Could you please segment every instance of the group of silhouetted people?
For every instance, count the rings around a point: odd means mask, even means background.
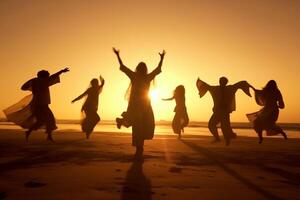
[[[227,77],[221,77],[219,80],[219,86],[212,86],[206,83],[198,78],[196,83],[199,93],[200,97],[202,97],[209,91],[213,99],[214,105],[213,109],[213,113],[208,123],[208,127],[215,139],[212,143],[219,142],[220,140],[218,133],[217,125],[220,124],[221,128],[225,141],[226,145],[230,145],[230,140],[237,136],[233,131],[230,124],[230,113],[236,110],[235,92],[240,89],[251,98],[251,95],[249,89],[251,88],[255,91],[255,96],[256,102],[260,105],[265,107],[256,113],[247,114],[249,121],[253,122],[255,131],[258,133],[259,139],[259,143],[261,143],[263,139],[262,133],[263,129],[267,131],[267,135],[277,134],[279,133],[283,135],[286,140],[287,138],[285,133],[276,123],[279,113],[279,108],[284,108],[284,105],[281,93],[277,86],[276,82],[274,80],[270,80],[264,88],[263,90],[258,90],[245,81],[241,81],[235,84],[231,85],[227,85],[228,81]]]
[[[241,81],[232,85],[228,85],[228,79],[222,76],[219,80],[220,85],[216,86],[211,86],[198,78],[196,84],[201,98],[209,91],[213,99],[214,104],[213,109],[213,113],[207,126],[214,137],[213,143],[220,141],[217,126],[220,123],[226,146],[230,144],[230,140],[237,137],[230,126],[230,113],[236,110],[235,95],[237,90],[240,89],[246,94],[251,97],[250,88],[254,90],[257,104],[263,106],[261,110],[255,113],[247,114],[248,119],[253,122],[254,128],[259,137],[259,144],[263,139],[262,132],[266,129],[267,135],[282,134],[286,140],[287,138],[285,133],[276,123],[279,113],[279,108],[284,109],[284,103],[281,93],[274,80],[269,81],[265,87],[261,90],[257,90],[246,81]],[[155,125],[155,121],[150,99],[148,95],[151,83],[161,71],[162,66],[165,55],[165,51],[159,53],[160,59],[157,67],[152,71],[148,73],[147,65],[143,62],[139,63],[134,71],[125,66],[120,56],[119,50],[113,48],[113,51],[116,55],[120,65],[120,69],[130,80],[130,84],[127,92],[129,97],[127,110],[121,114],[122,117],[116,118],[117,127],[132,127],[132,145],[136,147],[136,157],[140,158],[143,154],[144,140],[152,139],[154,134]],[[28,96],[4,111],[8,119],[23,127],[28,129],[26,132],[26,140],[27,142],[32,131],[45,126],[48,140],[53,141],[52,135],[52,131],[57,129],[54,116],[49,106],[50,102],[50,96],[49,87],[60,82],[60,75],[70,70],[66,68],[50,76],[48,71],[43,70],[38,72],[36,77],[26,82],[21,89],[31,91],[32,95]],[[104,79],[100,76],[99,80],[93,78],[90,82],[90,87],[82,94],[73,100],[72,103],[85,97],[86,99],[81,110],[85,117],[81,123],[82,131],[89,137],[100,118],[97,112],[98,108],[98,99],[105,83]],[[175,100],[176,104],[174,111],[175,113],[172,123],[173,132],[180,138],[189,122],[189,119],[185,102],[185,89],[183,85],[179,85],[175,89],[172,97],[162,100]]]

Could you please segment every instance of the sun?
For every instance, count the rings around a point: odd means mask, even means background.
[[[157,102],[159,99],[159,95],[157,90],[155,89],[151,90],[149,93],[149,97],[151,100],[152,101]]]

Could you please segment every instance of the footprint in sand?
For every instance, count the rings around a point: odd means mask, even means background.
[[[25,183],[24,184],[25,187],[30,188],[37,188],[45,186],[47,184],[44,183],[32,180],[29,181]]]

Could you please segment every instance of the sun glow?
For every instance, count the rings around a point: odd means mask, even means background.
[[[159,99],[159,94],[157,89],[153,89],[155,90],[151,90],[149,93],[149,97],[150,97],[152,102],[157,102]]]

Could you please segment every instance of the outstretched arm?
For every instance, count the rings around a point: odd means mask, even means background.
[[[116,55],[118,59],[120,66],[120,70],[123,72],[130,78],[134,75],[134,72],[124,65],[122,60],[119,54],[119,50],[118,50],[115,48],[113,48],[113,51]]]
[[[27,90],[32,91],[32,82],[33,82],[35,78],[29,80],[21,86],[21,90],[25,90],[23,91]]]
[[[161,68],[163,63],[164,57],[166,53],[164,49],[162,52],[163,53],[159,53],[160,57],[160,61],[157,67],[150,73],[149,72],[149,76],[151,80],[155,78],[155,76],[159,74],[160,72],[161,74]]]
[[[208,91],[212,89],[212,86],[211,86],[205,82],[201,80],[200,79],[199,77],[196,82],[196,84],[199,94],[200,98],[204,96],[206,93]]]
[[[65,73],[69,71],[69,68],[65,68],[53,74],[49,77],[49,86],[53,85],[60,82],[60,80],[59,76],[63,73]]]
[[[168,98],[164,98],[161,100],[168,101],[173,100],[174,99],[174,95],[173,97]]]
[[[84,92],[84,93],[80,95],[76,98],[74,100],[73,99],[71,103],[73,103],[81,99],[85,96],[87,95],[87,91]]]
[[[246,81],[241,81],[233,85],[235,91],[239,89],[243,90],[243,92],[249,96],[250,98],[251,96],[249,89],[250,88],[254,89],[255,92],[257,90]]]
[[[62,73],[66,73],[66,72],[70,71],[69,68],[68,69],[67,67],[51,75],[50,77],[56,77],[62,74]]]

